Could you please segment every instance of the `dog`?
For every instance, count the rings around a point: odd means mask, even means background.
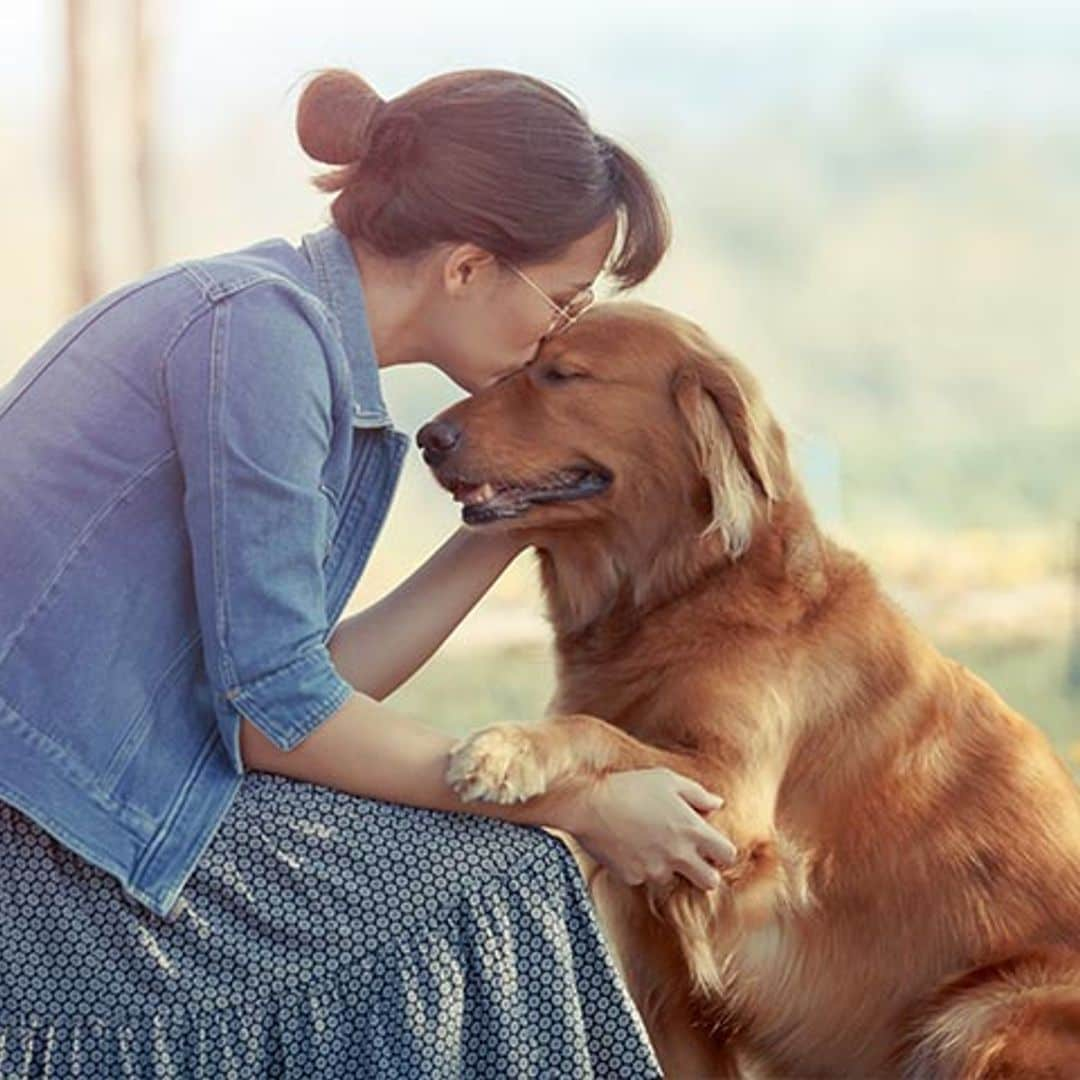
[[[739,850],[719,889],[703,891],[678,876],[666,884],[625,885],[597,863],[588,866],[593,899],[667,1076],[900,1077],[1080,1077],[1080,793],[1043,734],[972,673],[940,654],[883,593],[866,563],[820,531],[789,460],[785,436],[749,370],[687,319],[640,302],[597,304],[562,334],[548,339],[527,367],[441,412],[417,436],[435,476],[463,505],[463,519],[473,527],[522,530],[535,548],[555,644],[557,686],[548,717],[534,725],[499,724],[474,733],[452,748],[446,778],[462,798],[512,803],[537,796],[570,780],[663,766],[690,776],[726,800],[709,818]]]

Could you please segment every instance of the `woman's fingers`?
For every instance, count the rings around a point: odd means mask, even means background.
[[[706,826],[707,831],[701,838],[699,849],[702,853],[703,858],[716,865],[730,866],[735,862],[738,853],[736,847],[727,837],[711,826]]]
[[[734,844],[714,826],[704,821],[699,817],[695,822],[695,837],[698,849],[709,864],[728,866],[733,863],[737,855],[737,850]],[[695,781],[689,778],[681,777],[678,792],[690,806],[698,811],[709,812],[723,807],[725,801],[722,797],[711,792]]]
[[[719,872],[700,857],[692,857],[680,861],[676,866],[677,872],[699,888],[709,890],[716,888],[721,885],[722,881]]]
[[[722,884],[721,870],[736,861],[736,846],[704,816],[722,807],[725,801],[692,779],[661,766],[651,769],[610,774],[592,790],[592,813],[574,834],[589,852],[627,884],[667,885],[675,872],[700,889],[713,889]]]
[[[686,777],[680,777],[677,790],[689,804],[697,810],[708,811],[719,809],[724,805],[724,800],[721,796],[709,791],[696,781]]]

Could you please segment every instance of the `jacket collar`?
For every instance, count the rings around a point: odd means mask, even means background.
[[[354,399],[353,410],[353,425],[360,427],[392,427],[393,423],[382,395],[379,369],[368,322],[359,268],[347,237],[335,224],[302,236],[301,245],[315,272],[318,291],[339,322],[352,377]]]

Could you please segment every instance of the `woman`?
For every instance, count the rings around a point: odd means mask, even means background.
[[[668,244],[664,205],[644,171],[625,150],[592,131],[573,102],[541,81],[500,70],[444,74],[386,103],[353,73],[326,71],[309,82],[298,105],[298,135],[308,155],[338,167],[315,182],[335,196],[332,223],[294,246],[281,239],[165,268],[101,298],[59,329],[0,392],[0,536],[6,571],[0,602],[0,911],[0,1075],[415,1076],[655,1075],[657,1065],[601,937],[574,859],[552,833],[498,822],[562,827],[628,882],[680,874],[712,888],[731,845],[698,815],[718,800],[692,781],[664,771],[618,775],[590,789],[563,789],[518,808],[461,804],[442,779],[450,738],[378,704],[425,661],[519,551],[516,540],[460,529],[407,581],[375,607],[337,623],[391,501],[407,440],[391,423],[379,389],[381,367],[432,362],[470,393],[517,369],[586,305],[604,264],[624,289],[650,274]]]

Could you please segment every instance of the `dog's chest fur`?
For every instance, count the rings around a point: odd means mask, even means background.
[[[793,733],[776,717],[763,716],[764,705],[747,705],[745,669],[749,665],[764,673],[768,648],[746,639],[738,656],[711,656],[707,665],[681,659],[660,668],[639,648],[595,656],[579,653],[560,664],[560,681],[551,711],[596,715],[648,744],[687,753],[704,764],[699,776],[706,783],[716,777],[716,791],[741,810],[759,800],[777,812],[777,825],[787,825],[780,792]],[[722,972],[724,993],[711,995],[735,1019],[747,1022],[747,1035],[776,1061],[788,1058],[827,1069],[855,1061],[878,1062],[887,1044],[890,1017],[882,1014],[879,1003],[889,997],[889,987],[872,985],[839,960],[867,946],[831,938],[823,926],[823,913],[812,901],[831,902],[831,896],[809,897],[807,905],[785,904],[775,910],[768,899],[746,920],[719,913],[709,933],[710,956],[727,956]],[[808,842],[794,841],[780,847],[780,860],[789,863],[784,869],[790,879],[814,879],[816,847]],[[771,676],[758,679],[765,686],[783,685],[786,673],[775,667]],[[807,1034],[826,1032],[817,1048],[808,1044]],[[693,968],[693,944],[684,942],[689,968]],[[629,903],[644,902],[639,890],[626,896]],[[838,995],[845,998],[842,1009],[837,1008]]]

